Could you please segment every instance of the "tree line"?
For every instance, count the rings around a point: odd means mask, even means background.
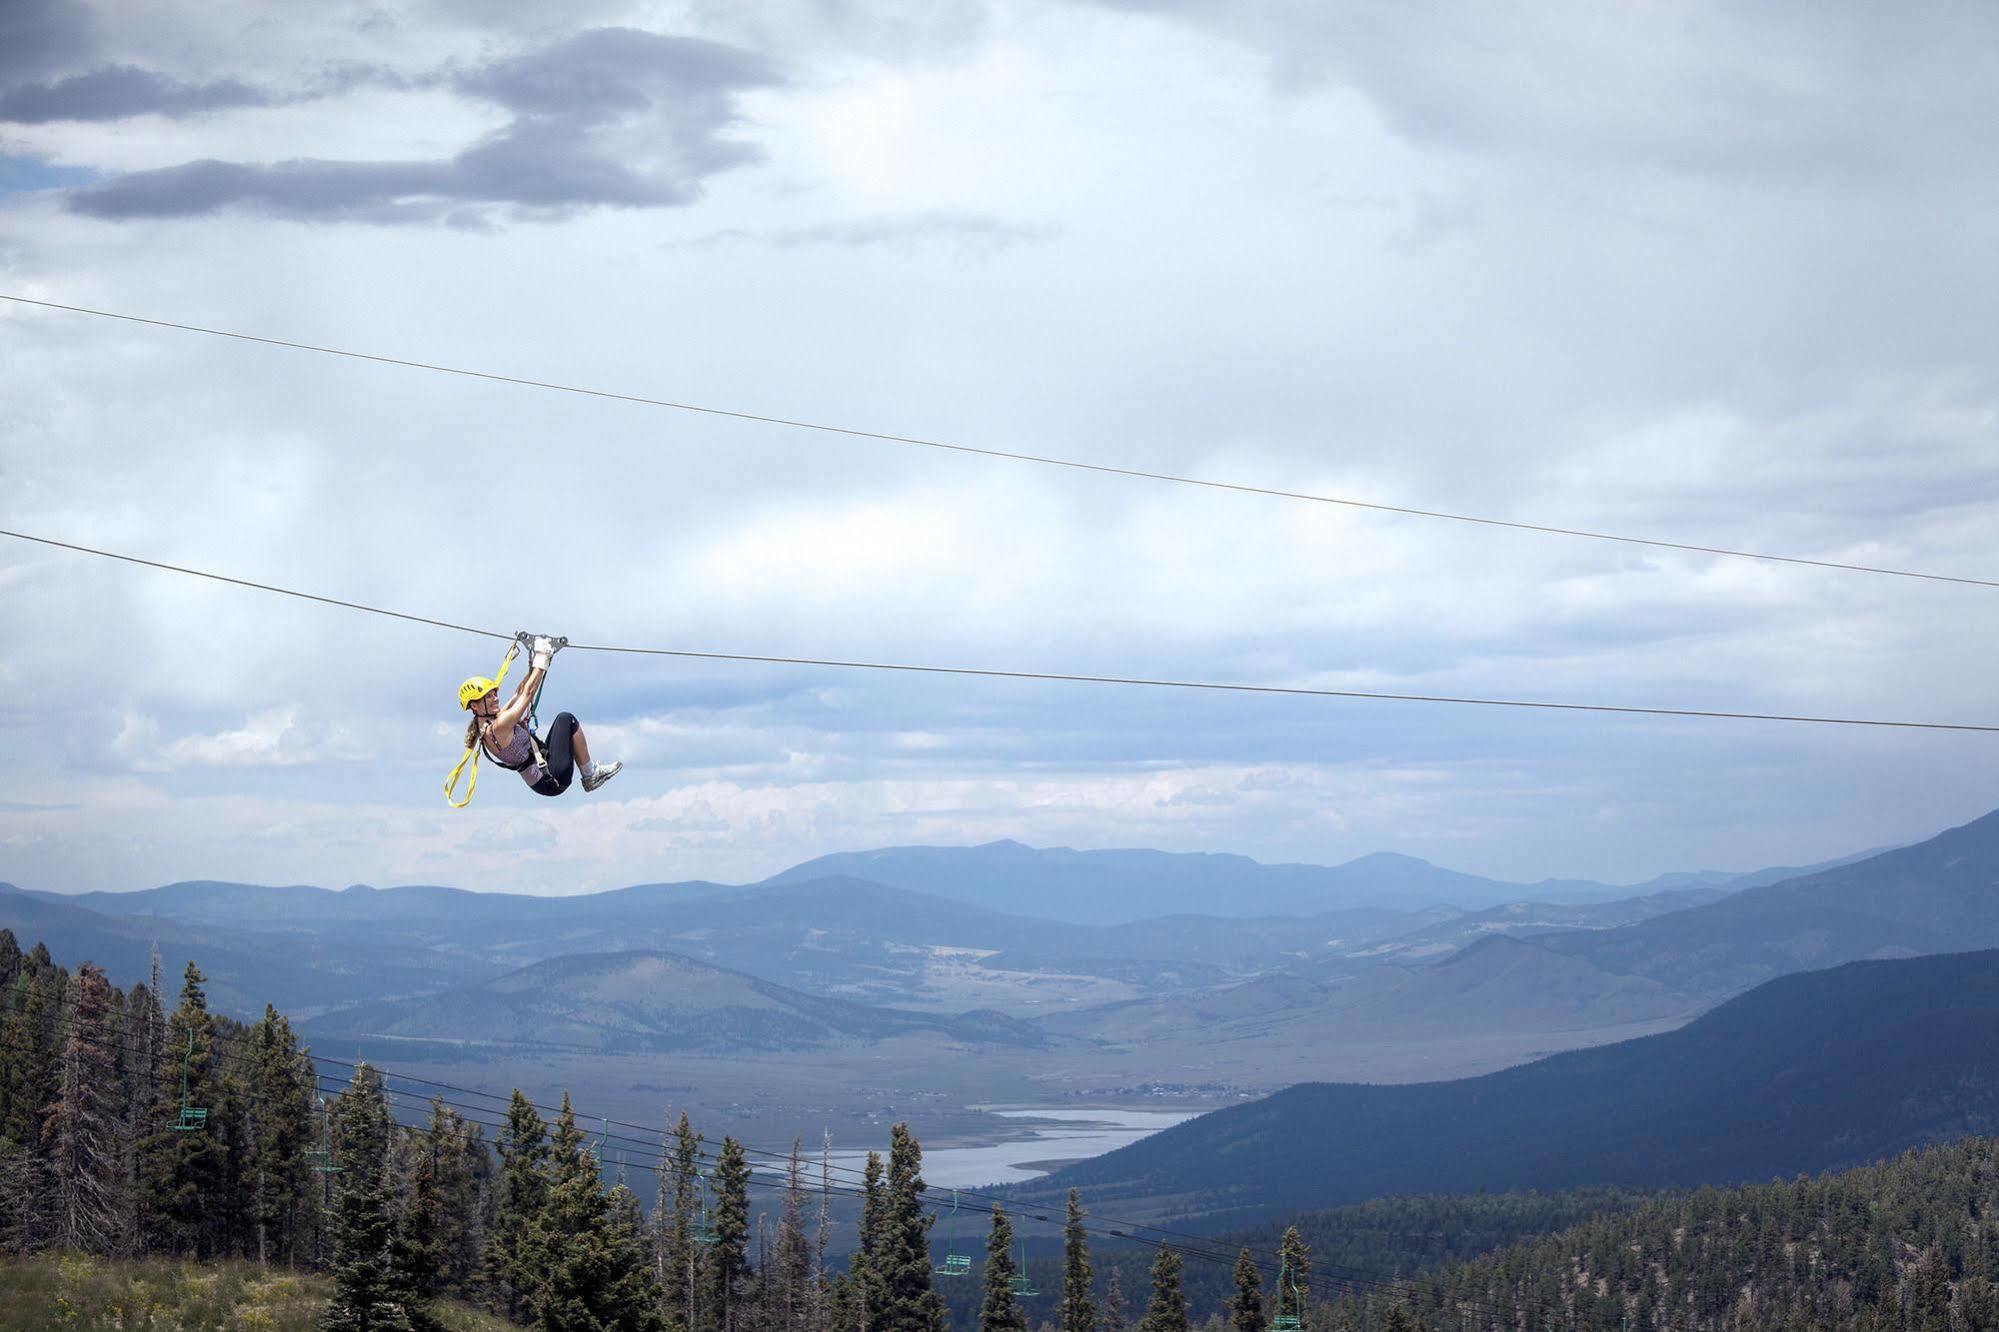
[[[1397,1300],[1351,1298],[1329,1302],[1314,1312],[1314,1332],[1371,1332],[1392,1328],[1557,1328],[1591,1332],[1643,1329],[1669,1332],[1999,1332],[1999,1139],[1967,1138],[1857,1169],[1754,1186],[1705,1188],[1655,1200],[1472,1260],[1443,1267],[1397,1291]]]
[[[776,1179],[757,1180],[744,1145],[727,1136],[712,1151],[684,1113],[661,1135],[656,1203],[649,1213],[622,1179],[606,1186],[600,1148],[578,1124],[566,1093],[552,1122],[518,1089],[493,1133],[437,1098],[421,1123],[403,1123],[380,1071],[363,1062],[331,1097],[287,1020],[272,1007],[247,1025],[209,1011],[202,972],[188,963],[173,1008],[164,1008],[157,956],[149,980],[121,991],[89,962],[70,974],[40,944],[24,954],[11,931],[0,929],[0,1245],[19,1255],[52,1250],[126,1258],[247,1259],[331,1276],[327,1332],[432,1332],[439,1300],[460,1299],[547,1332],[946,1332],[952,1322],[938,1284],[960,1273],[933,1260],[921,1145],[905,1123],[894,1126],[887,1153],[869,1152],[861,1178],[858,1219],[844,1264],[828,1262],[834,1227],[826,1173],[815,1196],[798,1144]],[[1116,1276],[1098,1296],[1081,1199],[1070,1193],[1060,1290],[1043,1297],[1017,1261],[1011,1218],[996,1204],[978,1277],[980,1332],[1028,1332],[1031,1307],[1062,1332],[1191,1332],[1179,1255],[1159,1249],[1143,1310],[1134,1323]],[[1245,1248],[1231,1315],[1235,1332],[1265,1332],[1262,1284]],[[752,1184],[779,1191],[776,1224],[752,1223]],[[1309,1261],[1294,1231],[1284,1240],[1301,1273]],[[1296,1296],[1271,1291],[1274,1312]]]

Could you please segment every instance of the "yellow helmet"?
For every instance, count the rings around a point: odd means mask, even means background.
[[[494,680],[481,676],[474,676],[466,679],[459,687],[458,694],[461,709],[469,710],[474,702],[483,697],[496,691],[498,686]]]

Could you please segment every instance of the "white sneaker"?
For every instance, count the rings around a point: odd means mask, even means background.
[[[593,792],[618,773],[622,767],[622,761],[615,761],[597,765],[582,777],[582,787],[587,792]]]

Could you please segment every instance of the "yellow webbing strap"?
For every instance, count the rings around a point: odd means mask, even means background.
[[[476,790],[480,744],[476,741],[466,751],[448,775],[444,788],[447,801],[452,807],[461,809],[469,805]],[[496,689],[503,683],[511,664],[519,649],[519,642],[515,641],[509,648],[494,678]],[[464,798],[460,800],[453,798],[453,790],[469,762],[471,766],[470,778]]]

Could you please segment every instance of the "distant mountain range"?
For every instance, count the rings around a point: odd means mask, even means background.
[[[814,993],[943,1011],[992,1006],[1020,1011],[1125,1000],[1217,985],[1316,959],[1339,973],[1385,960],[1431,960],[1488,934],[1610,927],[1726,895],[1728,875],[1668,875],[1677,888],[1593,904],[1526,902],[1519,888],[1397,856],[1370,856],[1341,867],[1265,866],[1239,856],[1037,850],[1005,842],[970,848],[906,848],[822,858],[751,886],[667,882],[557,899],[434,886],[322,888],[189,881],[141,891],[64,895],[0,887],[0,922],[74,956],[95,957],[126,981],[143,978],[149,947],[157,941],[171,966],[198,954],[224,1007],[253,1012],[268,1000],[306,1016],[356,1002],[400,999],[485,981],[558,956],[638,949],[669,951]],[[1580,898],[1616,890],[1565,880],[1560,888]],[[1071,917],[1145,916],[1091,924]],[[1508,892],[1510,906],[1474,908]]]
[[[1095,1199],[1116,1200],[1121,1214],[1168,1214],[1218,1227],[1272,1214],[1391,1195],[1569,1188],[1579,1186],[1666,1187],[1760,1179],[1844,1167],[1915,1146],[1999,1129],[1999,950],[1855,964],[1773,980],[1669,1034],[1564,1054],[1478,1078],[1406,1086],[1303,1084],[1247,1105],[1216,1111],[1018,1190],[1024,1197],[1044,1201],[1076,1186]]]
[[[1036,849],[1008,840],[970,847],[900,847],[822,856],[773,876],[769,883],[800,882],[831,875],[862,879],[1009,912],[1080,924],[1114,924],[1176,914],[1228,917],[1308,916],[1364,908],[1406,911],[1443,905],[1471,911],[1525,901],[1549,903],[1601,902],[1676,889],[1725,889],[1787,878],[1825,866],[1765,869],[1744,876],[1710,871],[1668,874],[1650,883],[1623,887],[1585,880],[1547,880],[1531,884],[1511,883],[1445,869],[1418,858],[1390,853],[1370,854],[1337,866],[1264,864],[1239,855],[1174,853],[1146,850]]]
[[[1160,1084],[1262,1091],[1306,1078],[1414,1082],[1492,1070],[1553,1052],[1670,1029],[1770,976],[1860,958],[1998,946],[1999,814],[1920,845],[1797,874],[1671,875],[1639,894],[1594,900],[1606,887],[1562,881],[1555,896],[1477,906],[1483,894],[1524,890],[1399,857],[1368,857],[1341,867],[1264,866],[1240,857],[1028,849],[1017,845],[897,849],[820,859],[755,885],[651,884],[565,899],[480,893],[436,886],[330,889],[203,883],[69,897],[0,887],[0,926],[136,981],[157,941],[171,978],[188,957],[201,961],[218,1008],[246,1015],[273,1001],[321,1036],[422,1040],[444,1050],[511,1041],[608,1053],[836,1051],[859,1041],[934,1042],[939,1079],[959,1077],[958,1052],[982,1050],[978,1096],[988,1100]],[[1094,924],[993,909],[993,902],[1087,901],[1094,874],[1100,903],[1205,901],[1217,910]],[[1294,915],[1244,915],[1249,903],[1345,903]],[[1427,899],[1430,890],[1458,890],[1460,901]]]

